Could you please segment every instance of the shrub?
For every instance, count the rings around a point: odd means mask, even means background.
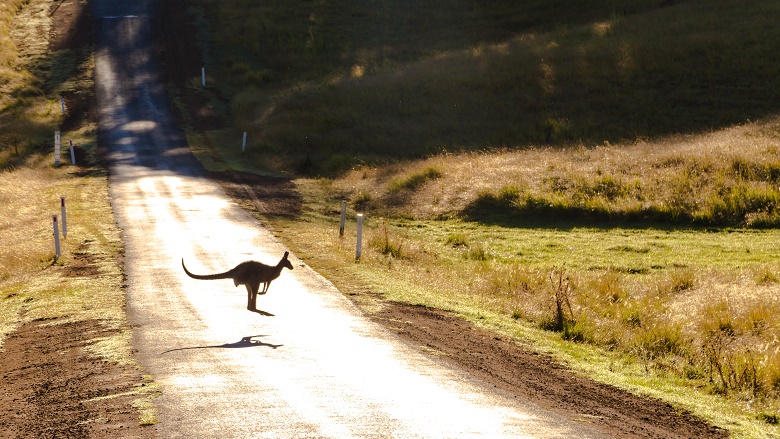
[[[613,271],[609,271],[591,280],[587,285],[588,289],[592,291],[597,304],[601,306],[610,305],[622,302],[627,298],[627,293],[621,284],[621,276]]]
[[[768,414],[764,412],[762,412],[757,415],[757,419],[771,425],[776,425],[780,422],[780,418],[778,415],[774,414]]]
[[[484,247],[479,243],[472,245],[468,248],[468,251],[464,253],[466,259],[478,261],[484,261],[488,260],[488,254]]]
[[[710,380],[716,387],[716,391],[724,394],[733,391],[740,391],[747,390],[754,394],[760,391],[758,367],[759,366],[756,356],[749,347],[744,346],[739,340],[726,333],[721,331],[711,333],[705,341],[703,348],[709,366]]]
[[[369,242],[369,245],[383,255],[388,255],[396,259],[400,259],[405,257],[403,246],[405,240],[391,235],[385,222],[384,221],[378,235],[374,235]]]
[[[674,270],[673,270],[667,279],[661,281],[657,284],[658,292],[662,294],[667,293],[676,293],[688,290],[693,288],[695,284],[695,274],[692,269],[684,268],[679,268]]]
[[[776,183],[780,181],[780,163],[776,162],[766,163],[761,163],[751,162],[741,156],[732,160],[729,171],[739,180],[755,181],[761,181],[765,182]]]
[[[520,198],[520,191],[518,187],[509,185],[511,186],[504,186],[499,192],[497,196],[497,200],[499,204],[506,205],[511,205],[517,202]]]
[[[369,204],[372,199],[371,195],[367,192],[359,191],[355,196],[353,200],[353,205],[354,203],[356,209],[363,209]]]
[[[774,271],[768,267],[764,266],[756,270],[755,275],[755,280],[757,284],[770,284],[779,282],[780,280]]]
[[[389,184],[388,191],[392,193],[394,192],[407,191],[414,191],[427,182],[440,178],[444,175],[440,171],[433,167],[428,167],[422,172],[413,174],[406,178],[401,180],[397,180],[393,181]]]
[[[669,322],[659,322],[657,321],[650,325],[640,328],[634,332],[634,349],[640,358],[647,360],[655,360],[670,355],[678,355],[683,353],[686,344],[682,335],[682,331],[679,325]]]
[[[447,236],[446,245],[454,247],[469,247],[468,242],[465,234],[461,233],[454,233]]]
[[[734,187],[725,189],[725,194],[711,197],[708,204],[708,215],[715,224],[745,224],[753,216],[762,213],[771,215],[775,214],[780,201],[780,193],[776,189],[765,187],[755,187],[741,184]]]
[[[620,197],[624,196],[627,191],[621,182],[615,176],[608,175],[600,178],[591,185],[584,185],[581,190],[586,197],[587,198],[597,196],[602,197],[608,200],[613,201]]]
[[[558,270],[554,270],[549,274],[549,279],[551,291],[551,312],[547,318],[543,319],[540,325],[543,329],[553,331],[562,332],[565,337],[569,336],[571,331],[576,323],[571,305],[570,297],[572,290],[570,281],[563,271]]]

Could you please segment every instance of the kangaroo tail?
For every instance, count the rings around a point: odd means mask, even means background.
[[[211,280],[233,278],[233,270],[228,271],[223,273],[207,275],[200,275],[194,274],[187,270],[186,266],[184,264],[183,257],[182,260],[182,266],[185,272],[189,277],[200,280]]]

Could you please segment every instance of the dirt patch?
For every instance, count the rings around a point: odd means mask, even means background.
[[[63,267],[63,274],[68,277],[97,277],[100,273],[99,268],[94,264],[95,260],[95,256],[92,254],[84,252],[74,252],[72,255],[72,259],[67,266]]]
[[[143,381],[138,371],[131,367],[120,367],[113,363],[105,362],[88,353],[84,348],[94,342],[95,338],[111,335],[113,331],[106,329],[99,321],[92,321],[57,324],[55,320],[24,325],[6,338],[0,358],[0,371],[3,381],[3,391],[0,395],[0,437],[7,438],[151,438],[157,436],[155,427],[140,427],[138,411],[132,407],[132,401],[140,396],[133,393]]]
[[[688,413],[681,412],[670,405],[656,400],[636,396],[611,386],[595,382],[575,374],[548,356],[527,350],[511,340],[504,339],[444,311],[394,302],[381,302],[381,310],[371,314],[371,318],[391,329],[403,340],[464,369],[481,379],[520,398],[532,401],[566,418],[592,424],[615,438],[725,438],[729,436],[728,431],[711,426]]]
[[[243,208],[260,215],[291,218],[299,216],[302,210],[302,199],[295,186],[289,179],[260,176],[243,172],[227,171],[225,172],[211,172],[209,177],[221,184],[226,193]]]
[[[63,274],[67,277],[96,277],[100,274],[100,270],[97,264],[98,259],[97,255],[88,251],[89,247],[89,241],[80,244],[78,250],[71,254],[72,259],[68,264],[63,267]]]

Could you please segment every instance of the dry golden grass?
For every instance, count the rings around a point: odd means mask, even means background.
[[[82,120],[80,126],[62,134],[63,153],[60,167],[54,168],[53,133],[64,122],[57,95],[65,91],[84,95],[93,88],[90,47],[81,48],[79,55],[67,50],[54,53],[48,52],[49,12],[52,2],[45,0],[10,0],[0,2],[0,204],[0,288],[0,349],[6,336],[19,326],[34,321],[53,326],[73,321],[97,321],[114,331],[112,336],[97,338],[86,348],[98,358],[123,365],[137,366],[130,344],[130,332],[124,311],[125,300],[120,262],[121,238],[110,207],[106,173],[98,164],[96,149],[97,131],[94,121]],[[143,424],[156,423],[155,409],[151,401],[159,392],[159,387],[147,377],[143,386],[139,385],[133,393],[139,396],[134,402]],[[57,215],[62,233],[60,196],[66,197],[68,235],[61,238],[62,256],[56,260],[53,236],[52,215]],[[71,139],[83,154],[79,167],[72,166],[66,146]]]
[[[43,176],[52,172],[47,169],[40,170],[25,169],[15,172],[3,172],[0,176],[0,187],[4,188],[0,196],[0,202],[7,207],[0,215],[0,228],[3,232],[0,236],[0,279],[6,279],[16,273],[39,269],[51,263],[53,252],[52,229],[52,214],[57,214],[58,198],[49,193],[49,203],[41,203],[38,194],[49,191],[48,185],[51,180],[51,175]]]
[[[71,165],[67,148],[63,147],[61,166],[54,168],[53,134],[63,119],[58,102],[47,97],[45,84],[49,78],[43,64],[58,67],[48,51],[49,13],[50,2],[43,0],[3,2],[0,8],[0,146],[0,234],[0,299],[3,303],[0,313],[0,341],[18,325],[38,319],[56,319],[53,324],[74,320],[97,319],[112,327],[119,327],[124,323],[121,269],[116,259],[121,245],[108,200],[108,191],[106,173],[95,166],[96,126],[88,121],[72,131],[61,133],[64,147],[70,139],[85,152],[86,161],[77,168]],[[57,215],[61,234],[62,228],[60,196],[66,197],[68,236],[61,237],[62,257],[55,259],[52,216]],[[91,87],[91,72],[82,68],[71,79],[82,93]],[[77,263],[88,266],[89,274],[81,275],[72,267]],[[116,354],[131,360],[129,348]]]
[[[112,214],[108,201],[107,183],[105,175],[75,176],[70,172],[75,168],[63,167],[56,169],[46,163],[22,168],[0,174],[1,199],[5,208],[0,216],[0,288],[9,314],[3,316],[3,336],[20,323],[42,318],[86,319],[90,318],[104,320],[107,324],[116,325],[124,319],[121,309],[124,300],[120,287],[121,271],[114,258],[121,247],[117,229],[111,220]],[[52,215],[57,215],[61,234],[60,196],[66,197],[68,237],[61,237],[62,258],[56,260],[53,236]],[[67,273],[76,256],[89,260],[97,275],[85,278],[73,277]]]
[[[17,62],[18,56],[18,51],[17,44],[14,40],[12,33],[12,29],[17,29],[14,25],[14,20],[16,17],[18,9],[21,4],[25,3],[25,0],[9,0],[0,3],[0,69],[7,74],[6,69],[11,70],[10,68]]]
[[[15,163],[18,159],[41,147],[47,141],[53,142],[53,131],[62,119],[59,103],[56,96],[48,96],[44,86],[45,78],[41,76],[41,71],[50,63],[47,39],[50,25],[49,2],[35,1],[26,2],[14,0],[3,4],[0,14],[0,95],[0,168]]]
[[[508,150],[489,153],[468,153],[439,155],[407,165],[359,168],[334,181],[334,185],[358,204],[381,211],[401,211],[415,218],[426,219],[457,216],[485,194],[499,194],[505,188],[514,188],[522,195],[561,203],[562,207],[582,207],[606,216],[652,208],[689,215],[687,221],[719,222],[718,211],[712,211],[712,204],[728,190],[743,186],[775,198],[780,194],[777,180],[780,176],[780,138],[777,134],[778,120],[772,120],[742,125],[706,134],[679,136],[657,141],[573,149],[539,148],[517,151]],[[436,170],[440,175],[413,191],[408,191],[400,202],[386,203],[397,190],[393,183],[414,176],[427,169]],[[761,177],[748,174],[751,168],[778,170],[777,174]],[[724,219],[726,225],[751,225],[749,216],[744,218]],[[772,222],[776,216],[774,208],[770,207]]]

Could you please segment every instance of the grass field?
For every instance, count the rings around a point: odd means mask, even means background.
[[[305,202],[299,218],[264,218],[292,250],[362,304],[373,295],[452,310],[472,321],[550,353],[594,378],[667,400],[729,430],[736,437],[780,437],[779,220],[780,146],[777,2],[601,0],[577,7],[562,1],[453,1],[445,8],[433,1],[349,2],[214,0],[190,3],[193,16],[202,27],[201,43],[209,76],[212,107],[234,122],[219,131],[187,133],[193,149],[208,167],[293,175]],[[39,37],[46,34],[48,2],[13,0],[0,4],[0,196],[5,208],[0,217],[0,337],[32,320],[102,319],[106,325],[123,328],[119,235],[110,214],[105,173],[94,164],[95,127],[87,122],[67,132],[93,162],[55,168],[49,149],[53,130],[63,122],[57,96],[88,86],[91,57],[75,52],[49,53]],[[355,263],[353,221],[343,239],[337,236],[340,201],[367,215],[364,255]],[[51,237],[51,215],[57,213],[60,195],[69,199],[69,233],[62,258],[55,260]],[[126,330],[95,345],[106,359],[131,362]],[[94,270],[88,283],[72,267],[84,262]],[[237,152],[242,130],[250,133],[247,154]],[[181,87],[197,88],[200,73]]]
[[[452,310],[477,323],[527,342],[604,381],[669,400],[731,431],[734,437],[780,437],[776,419],[780,411],[779,301],[780,141],[778,65],[773,55],[778,49],[777,2],[681,1],[590,2],[586,9],[567,2],[454,1],[444,8],[437,2],[255,2],[232,0],[189,4],[200,26],[203,56],[216,84],[206,91],[231,125],[217,131],[188,133],[191,145],[207,167],[293,175],[305,202],[298,218],[263,218],[287,244],[361,304],[373,295]],[[346,199],[351,214],[366,213],[365,248],[359,263],[355,262],[353,221],[345,238],[338,239],[338,209]],[[240,131],[249,132],[248,152],[240,153]]]
[[[359,302],[372,306],[371,296],[451,310],[482,326],[513,336],[541,350],[550,351],[567,363],[614,384],[669,400],[732,431],[736,437],[773,437],[778,432],[754,417],[777,412],[777,402],[754,385],[754,377],[771,396],[778,365],[771,346],[777,333],[776,312],[778,308],[776,231],[736,232],[574,228],[567,229],[486,227],[456,220],[438,221],[397,220],[367,217],[363,253],[359,263],[355,263],[355,222],[348,223],[346,238],[338,239],[338,219],[332,206],[319,215],[312,211],[297,221],[271,220],[274,230],[293,250]],[[563,276],[568,307],[563,310],[563,327],[556,327],[559,274]],[[716,353],[706,349],[712,342],[717,337],[722,350]],[[751,381],[739,381],[747,365]],[[306,204],[311,208],[320,199],[313,195]],[[309,182],[298,181],[307,194]]]

